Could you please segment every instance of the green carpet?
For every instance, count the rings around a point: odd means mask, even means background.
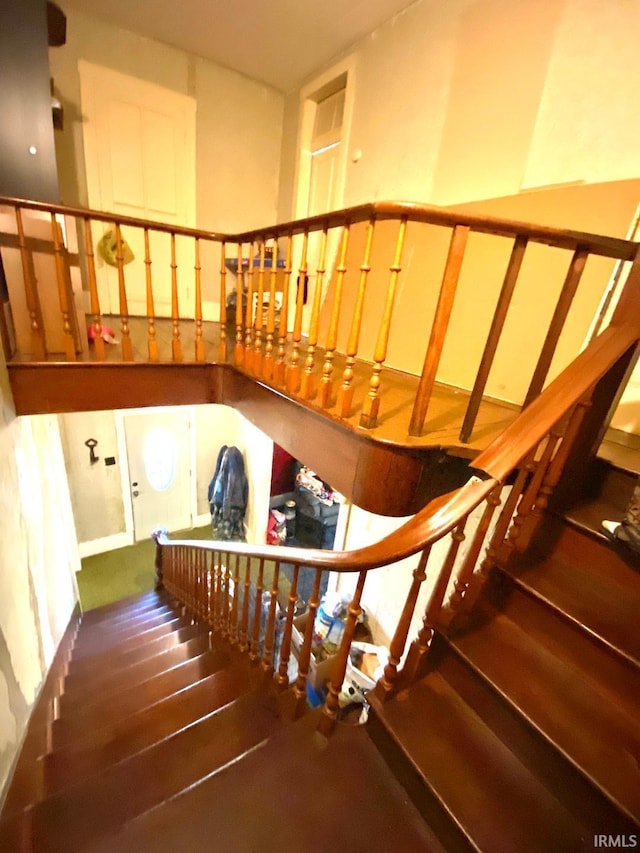
[[[123,598],[145,592],[153,589],[155,578],[155,542],[151,539],[141,541],[133,545],[85,558],[81,561],[82,569],[77,576],[81,605],[84,612]],[[212,539],[211,527],[207,526],[178,532],[170,535],[174,539]],[[264,588],[268,589],[272,585],[274,565],[271,561],[265,561],[264,574]],[[281,571],[279,585],[281,601],[289,594],[290,582],[285,573]],[[244,580],[245,558],[241,556],[240,565],[241,576]],[[257,561],[253,561],[252,576],[254,583],[257,575]]]
[[[155,542],[151,539],[141,541],[133,545],[85,558],[81,561],[82,569],[77,575],[78,585],[82,609],[86,611],[138,593],[142,593],[153,589],[155,574]],[[172,533],[172,539],[211,539],[211,526]]]

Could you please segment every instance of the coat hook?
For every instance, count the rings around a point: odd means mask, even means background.
[[[90,464],[93,465],[99,461],[99,458],[95,452],[95,448],[99,442],[93,438],[89,438],[83,443],[88,447],[90,451]]]

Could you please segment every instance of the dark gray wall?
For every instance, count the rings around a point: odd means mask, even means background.
[[[48,47],[46,0],[0,0],[0,194],[53,202],[59,200],[49,82]],[[35,156],[29,153],[30,145],[37,149]]]

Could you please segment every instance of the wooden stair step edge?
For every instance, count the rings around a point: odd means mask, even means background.
[[[615,654],[621,655],[634,665],[640,667],[640,632],[636,629],[640,610],[640,574],[629,568],[625,562],[616,559],[616,554],[605,546],[594,544],[605,552],[602,559],[594,566],[580,559],[580,549],[573,548],[569,554],[559,550],[549,554],[527,553],[509,561],[507,565],[495,567],[499,571],[504,572],[524,591],[554,610],[558,616],[580,627]],[[574,529],[569,536],[584,539],[585,535]]]
[[[430,798],[424,818],[431,822],[434,802],[464,837],[471,849],[496,853],[546,853],[550,850],[577,850],[587,833],[581,821],[575,818],[463,699],[436,669],[383,705],[373,696],[370,715],[372,736],[386,755],[402,756],[400,780],[416,775]],[[387,738],[380,738],[381,730]]]
[[[74,675],[92,671],[96,668],[100,668],[105,663],[110,663],[120,656],[128,653],[148,643],[167,636],[181,629],[190,627],[193,622],[189,617],[179,616],[171,621],[152,628],[144,628],[137,634],[122,639],[117,639],[92,653],[79,657],[74,654],[69,663],[67,670],[67,675]]]
[[[204,632],[178,645],[114,673],[107,671],[93,680],[89,687],[82,685],[75,690],[63,693],[58,699],[59,715],[62,716],[95,701],[97,696],[106,702],[110,696],[126,690],[142,681],[167,670],[179,663],[214,649],[212,635]]]
[[[136,626],[143,621],[162,616],[181,612],[183,608],[172,602],[166,601],[157,605],[147,606],[137,610],[103,619],[97,622],[85,621],[81,622],[79,629],[77,641],[82,645],[89,638],[107,637]]]
[[[517,757],[588,831],[589,835],[601,834],[616,835],[633,832],[634,824],[617,810],[605,796],[594,786],[517,712],[467,663],[440,633],[435,635],[432,645],[432,665],[464,701]]]
[[[55,721],[56,728],[65,731],[65,738],[68,743],[90,727],[96,728],[108,725],[134,713],[164,697],[168,696],[224,668],[229,662],[228,654],[218,649],[214,649],[197,656],[180,662],[168,669],[126,689],[110,695],[105,702],[100,696],[93,701],[67,712]]]
[[[92,654],[109,644],[123,641],[143,631],[164,625],[184,615],[183,609],[170,608],[155,615],[149,616],[145,615],[141,618],[135,618],[127,622],[123,627],[108,631],[90,628],[86,629],[84,634],[79,635],[74,646],[74,657],[80,659],[85,655]]]
[[[476,608],[477,625],[466,633],[449,638],[453,647],[494,689],[603,793],[618,808],[636,822],[640,817],[640,728],[637,715],[640,681],[637,670],[623,659],[614,657],[584,633],[554,616],[536,600],[515,589],[498,606],[485,597]]]
[[[98,623],[102,621],[139,612],[146,608],[151,608],[165,605],[171,601],[171,597],[163,590],[150,590],[143,593],[139,593],[83,612],[82,621],[85,625]]]
[[[275,853],[287,851],[325,851],[340,845],[340,849],[384,853],[395,850],[411,853],[444,853],[445,849],[421,817],[360,726],[340,726],[327,741],[316,734],[316,718],[313,713],[294,724],[284,726],[265,743],[202,782],[125,825],[119,831],[104,837],[90,847],[91,853],[167,853],[171,851],[215,849],[221,851]],[[340,781],[349,779],[348,787]]]
[[[98,728],[88,727],[66,748],[51,752],[44,756],[44,793],[49,795],[85,777],[93,775],[167,738],[224,707],[245,693],[249,692],[249,680],[244,672],[221,670],[205,677],[113,723]]]
[[[255,695],[245,695],[229,705],[219,714],[212,714],[146,749],[33,805],[20,814],[6,820],[0,827],[0,838],[21,839],[22,848],[47,853],[84,849],[97,836],[116,830],[126,822],[195,784],[241,756],[267,739],[279,724],[271,706]]]
[[[189,640],[210,632],[209,626],[204,623],[196,623],[172,632],[168,635],[144,643],[121,654],[116,654],[112,657],[108,656],[101,661],[100,665],[77,673],[73,672],[68,673],[64,681],[64,690],[69,693],[86,689],[91,690],[94,682],[102,679],[107,671],[112,677],[117,676],[118,671],[125,671],[131,666],[169,650],[182,644]]]

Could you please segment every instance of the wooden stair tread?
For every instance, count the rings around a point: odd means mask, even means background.
[[[150,591],[115,601],[105,605],[82,612],[81,625],[86,626],[90,624],[95,625],[102,623],[107,623],[112,620],[133,615],[147,609],[159,608],[170,604],[171,598],[163,591]]]
[[[89,848],[96,853],[123,853],[127,851],[162,853],[166,851],[214,849],[236,853],[283,853],[287,851],[325,851],[339,845],[341,849],[386,853],[391,849],[411,853],[444,853],[444,848],[425,824],[361,727],[342,727],[327,741],[315,735],[311,727],[302,721],[275,734],[268,742],[181,795],[131,822],[118,833],[108,836]],[[348,787],[339,782],[350,779]]]
[[[246,673],[222,669],[136,712],[113,723],[96,728],[91,723],[80,733],[68,747],[47,754],[44,758],[44,774],[46,790],[51,792],[119,762],[191,725],[231,702],[249,689],[249,680]]]
[[[187,617],[180,616],[159,626],[148,628],[144,625],[137,634],[121,639],[116,637],[110,642],[108,648],[103,648],[80,657],[75,654],[69,663],[67,675],[73,675],[88,672],[101,667],[106,663],[116,660],[118,656],[123,655],[148,643],[170,635],[180,629],[189,627],[191,623]]]
[[[90,688],[94,695],[99,696],[106,702],[111,694],[118,693],[142,681],[167,670],[181,662],[197,656],[211,650],[212,646],[211,635],[205,633],[201,634],[177,646],[132,665],[128,668],[114,673],[109,670],[95,677],[91,683]],[[60,706],[63,712],[74,707],[83,706],[86,700],[86,691],[87,685],[80,685],[73,691],[66,689],[59,699]]]
[[[634,712],[628,704],[604,687],[588,667],[592,656],[587,654],[582,667],[578,666],[579,650],[570,662],[552,642],[530,633],[503,613],[496,611],[489,613],[486,608],[486,624],[452,640],[454,647],[522,714],[615,802],[636,819],[640,817],[640,728],[637,721],[637,703]],[[629,692],[634,693],[638,686],[635,682]],[[579,651],[588,651],[584,645]]]
[[[134,618],[126,623],[124,627],[109,631],[103,631],[97,628],[86,628],[84,633],[80,632],[76,640],[73,651],[74,659],[81,659],[85,656],[99,652],[113,642],[121,642],[135,636],[139,632],[161,626],[173,621],[181,616],[182,612],[172,607],[156,616]]]
[[[116,829],[122,824],[194,784],[266,739],[279,724],[272,708],[254,694],[242,697],[229,705],[219,714],[213,714],[136,754],[37,803],[0,829],[13,838],[20,832],[29,839],[30,848],[42,853],[85,849],[88,842],[102,834]]]
[[[90,687],[94,682],[102,679],[107,668],[112,677],[117,677],[118,671],[125,671],[132,666],[143,661],[157,656],[201,635],[207,634],[210,628],[201,622],[171,632],[169,635],[142,643],[137,647],[121,653],[116,652],[113,656],[107,655],[97,667],[77,672],[69,672],[65,678],[65,692],[73,692]]]
[[[512,561],[504,568],[521,586],[539,597],[608,645],[640,665],[640,632],[638,628],[638,615],[640,611],[640,573],[631,568],[629,562],[607,546],[594,542],[587,546],[598,550],[600,559],[581,559],[577,552],[556,550],[549,555],[534,551]],[[575,531],[574,539],[585,535]]]
[[[564,850],[579,849],[585,834],[584,828],[501,741],[437,671],[431,674],[383,706],[373,698],[375,713],[410,759],[418,772],[476,849],[494,853],[531,852],[542,853],[552,849]]]
[[[178,663],[174,666],[131,687],[109,695],[108,702],[99,697],[88,697],[94,700],[68,711],[54,723],[57,729],[65,731],[65,739],[68,744],[75,737],[79,737],[88,726],[98,727],[108,725],[128,716],[157,701],[164,696],[168,696],[222,669],[228,662],[228,656],[222,651],[216,649]]]
[[[96,623],[92,622],[87,623],[81,622],[79,627],[77,641],[79,645],[84,646],[90,639],[94,641],[102,639],[108,639],[128,630],[134,630],[143,622],[164,616],[173,618],[183,610],[172,603],[166,602],[160,605],[145,607],[141,609],[104,619]]]

